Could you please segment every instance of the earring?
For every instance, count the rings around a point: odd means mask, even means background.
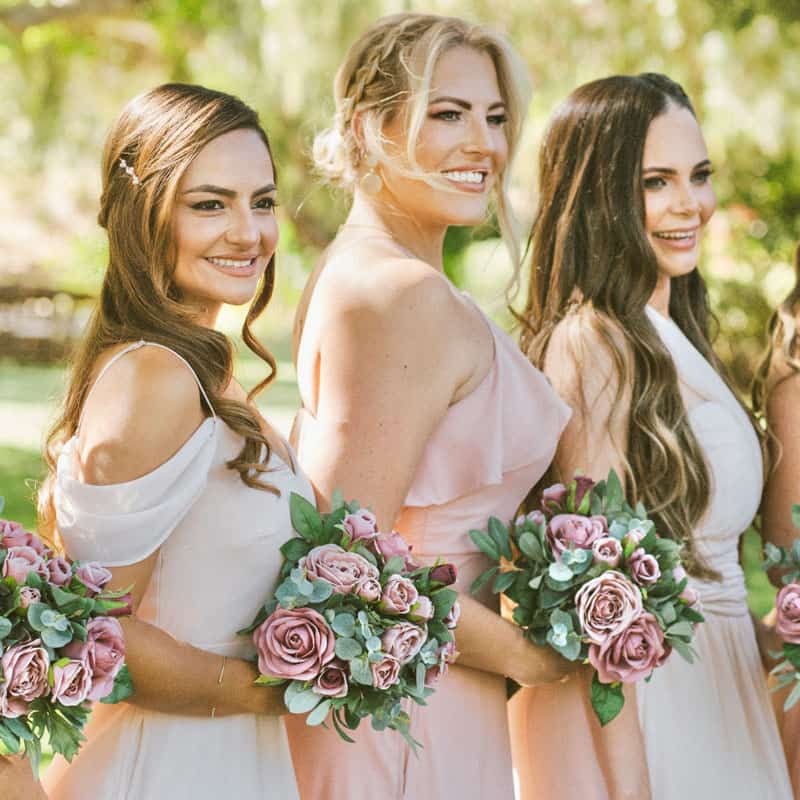
[[[365,164],[369,169],[362,177],[360,181],[360,186],[364,192],[370,195],[375,195],[379,193],[382,187],[383,182],[379,174],[375,170],[378,164],[378,161],[375,155],[368,155],[363,159]]]

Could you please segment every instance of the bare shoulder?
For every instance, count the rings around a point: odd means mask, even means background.
[[[175,453],[203,421],[204,412],[197,382],[189,368],[174,354],[160,347],[144,346],[126,353],[115,361],[95,384],[84,406],[80,436],[80,448],[84,479],[91,483],[110,483],[131,480],[152,470]],[[95,371],[96,375],[117,353],[110,350],[102,355]]]

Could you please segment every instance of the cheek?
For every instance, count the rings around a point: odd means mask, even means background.
[[[659,229],[661,220],[663,219],[664,214],[668,212],[670,204],[670,199],[667,191],[661,191],[659,192],[645,192],[644,196],[645,216],[645,229],[647,234],[651,234]]]
[[[715,212],[717,205],[716,193],[710,185],[703,188],[698,197],[700,209],[701,224],[705,224]]]

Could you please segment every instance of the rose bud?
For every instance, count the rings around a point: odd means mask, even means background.
[[[650,586],[656,583],[661,576],[661,570],[655,557],[646,553],[643,548],[637,548],[629,558],[627,564],[629,570],[632,576],[637,583],[642,586]]]
[[[429,574],[430,581],[446,586],[453,584],[457,577],[457,571],[455,565],[449,563],[437,564],[432,568]]]
[[[408,614],[409,619],[416,622],[424,622],[432,618],[434,614],[434,607],[430,598],[424,595],[418,597],[417,602],[411,608]]]
[[[619,541],[613,537],[603,537],[596,540],[592,545],[592,550],[595,563],[603,563],[612,568],[618,567],[622,557],[622,547]]]
[[[357,511],[344,517],[342,525],[353,541],[360,539],[373,539],[378,533],[376,516],[367,509],[360,509]]]
[[[546,488],[545,488],[542,494],[542,498],[541,505],[543,510],[553,513],[557,513],[561,511],[567,496],[567,489],[563,484],[558,483]]]

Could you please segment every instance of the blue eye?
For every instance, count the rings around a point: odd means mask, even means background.
[[[458,121],[461,117],[461,112],[453,109],[437,112],[431,115],[433,118],[438,119],[445,121]]]
[[[218,200],[205,200],[191,205],[191,208],[199,211],[211,211],[223,209],[223,204]]]

